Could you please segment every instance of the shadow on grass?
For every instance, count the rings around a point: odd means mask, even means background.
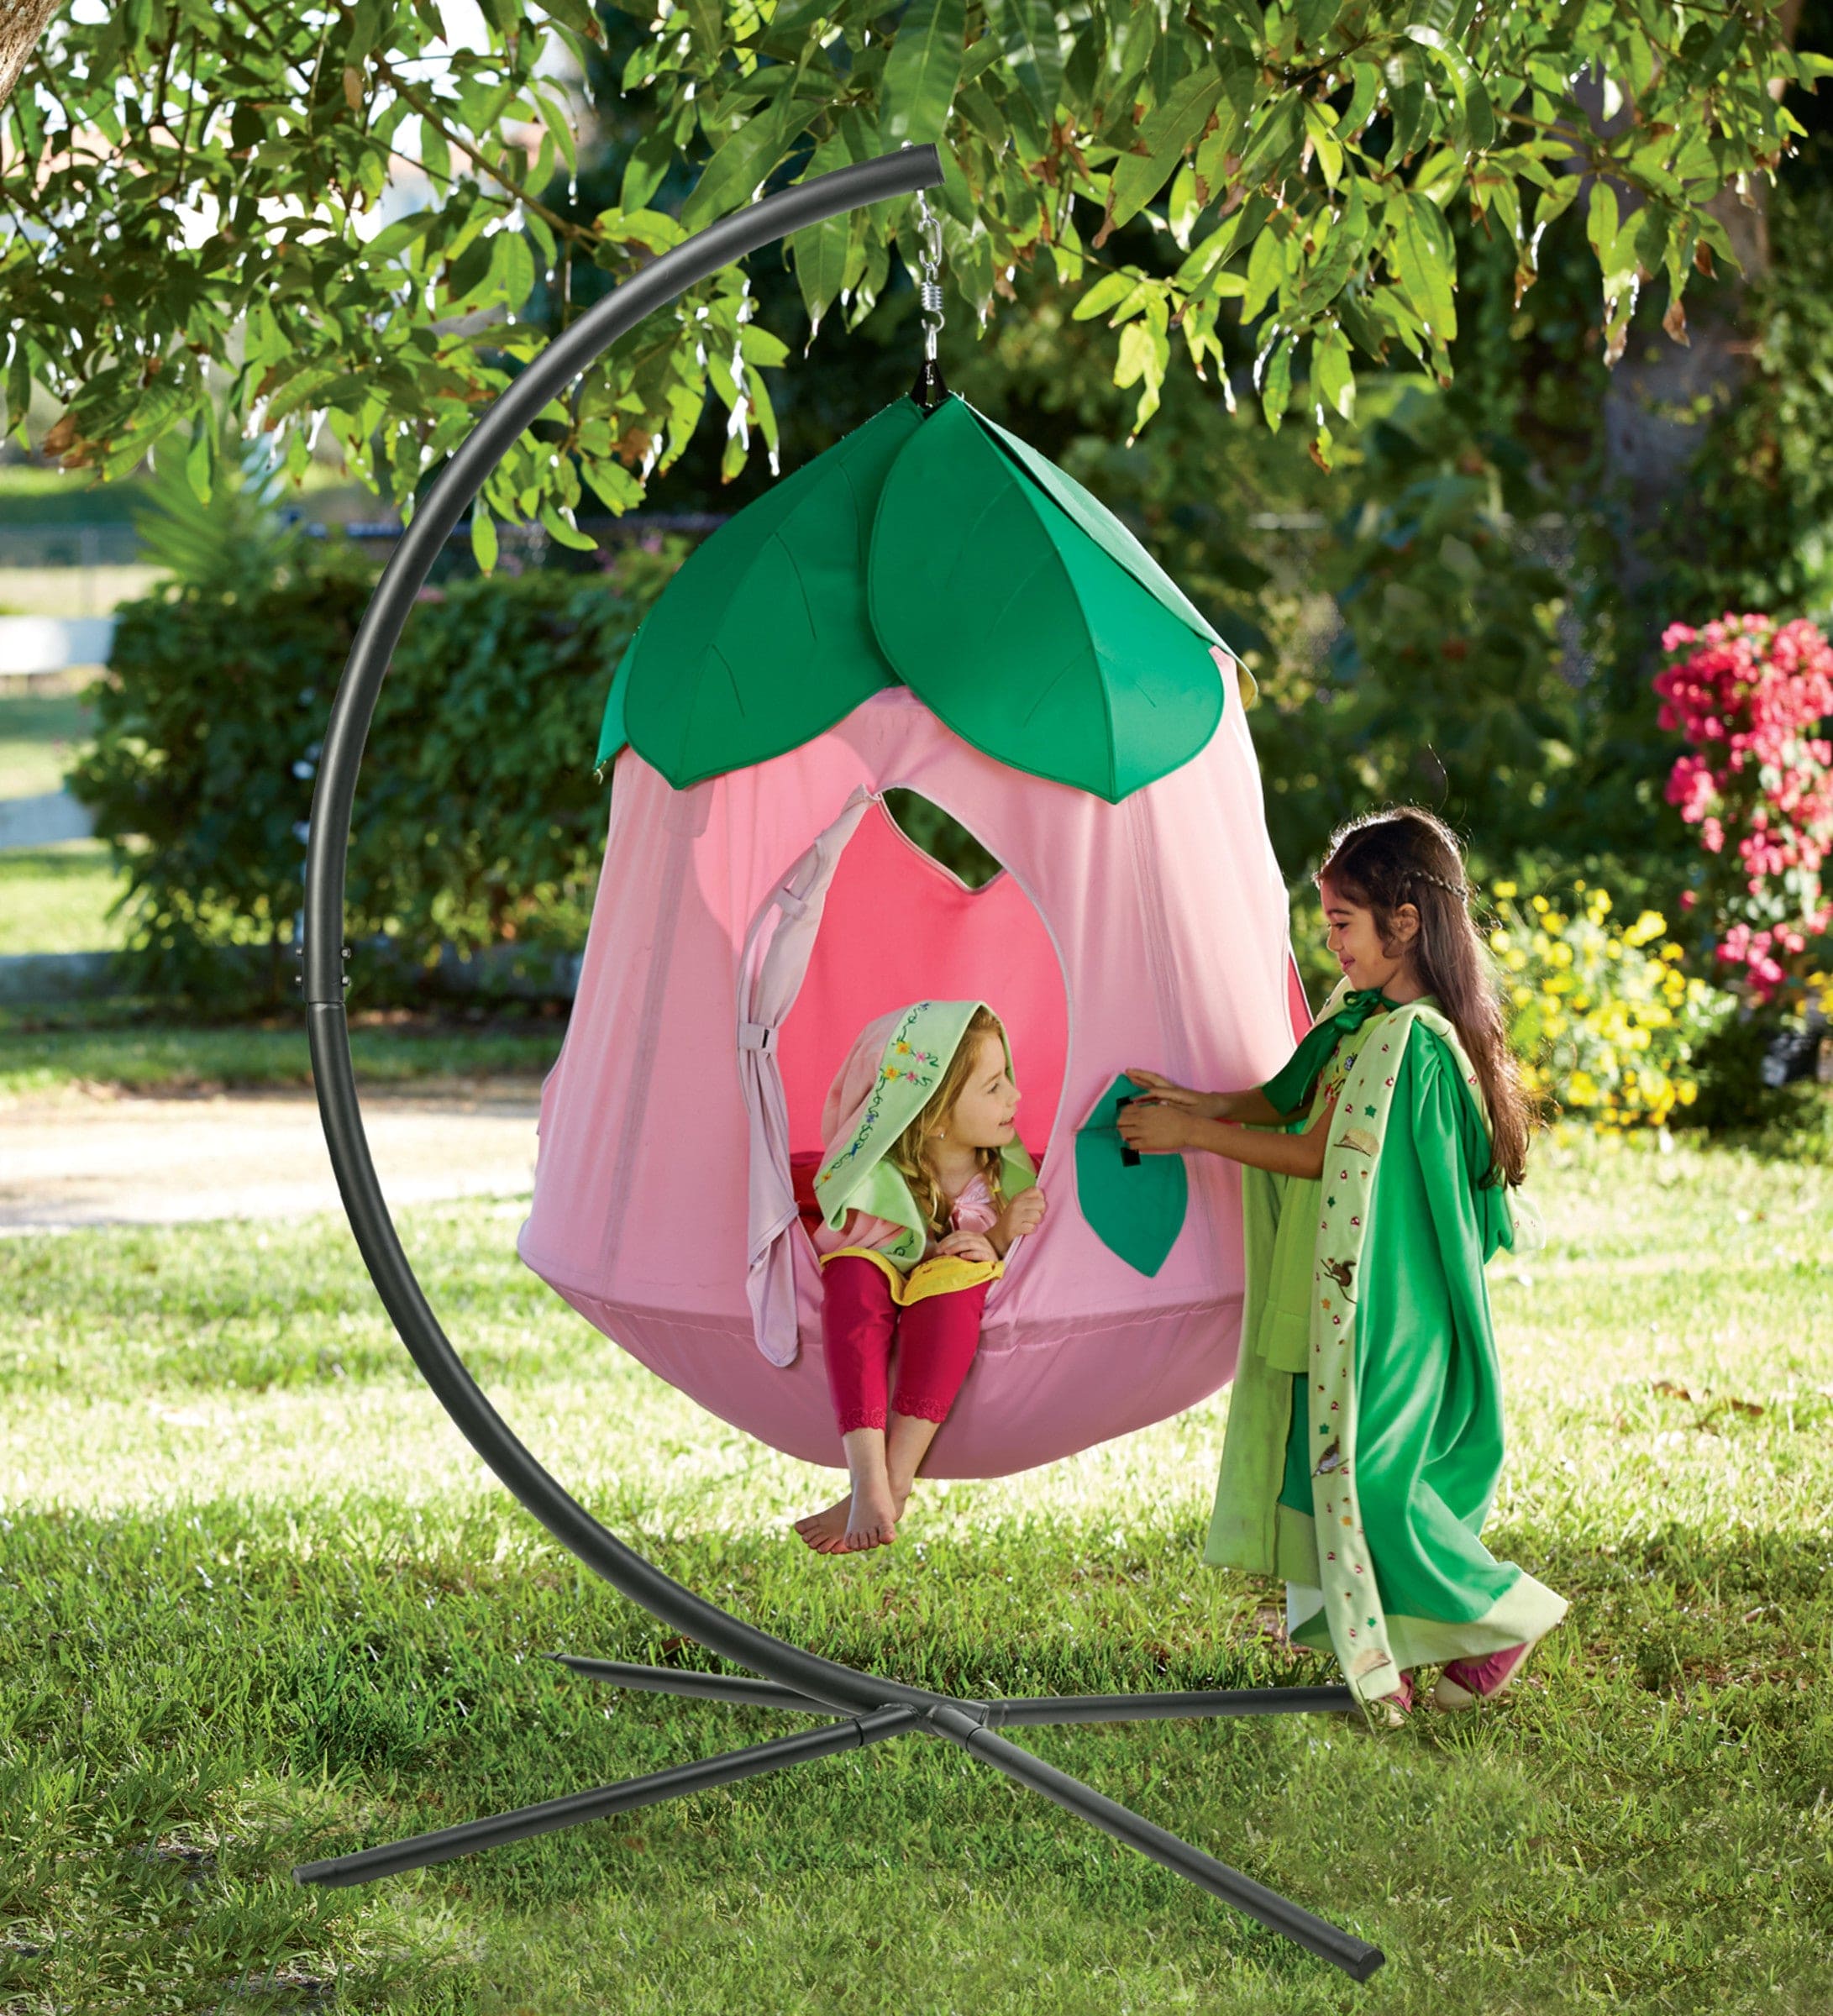
[[[801,1717],[615,1692],[568,1676],[541,1655],[555,1651],[710,1667],[717,1662],[599,1586],[506,1507],[409,1511],[388,1504],[267,1509],[212,1504],[157,1515],[13,1515],[6,1535],[0,1621],[13,1671],[0,1714],[13,1954],[0,1959],[0,1988],[81,2008],[181,1979],[205,1952],[223,1983],[244,1974],[286,2008],[352,1970],[325,2008],[1089,2010],[1179,2006],[1305,2012],[1349,2007],[1335,1976],[1204,1895],[941,1743],[916,1737],[351,1892],[300,1891],[291,1865],[633,1776],[806,1726]],[[1023,1731],[1027,1747],[1389,1950],[1394,1962],[1357,2006],[1407,2010],[1494,2009],[1589,2006],[1804,2009],[1833,1882],[1814,1853],[1833,1766],[1833,1712],[1809,1680],[1829,1619],[1823,1541],[1675,1524],[1610,1556],[1500,1535],[1574,1596],[1574,1614],[1498,1710],[1377,1735],[1343,1716]],[[1193,1534],[1148,1527],[1091,1540],[1070,1521],[1037,1520],[836,1566],[782,1539],[687,1531],[642,1543],[668,1572],[747,1616],[847,1662],[969,1696],[1275,1683],[1328,1677],[1268,1631],[1254,1591],[1195,1570]],[[612,1528],[636,1538],[640,1507],[606,1505]],[[859,1955],[874,1956],[872,1992],[858,1992]]]

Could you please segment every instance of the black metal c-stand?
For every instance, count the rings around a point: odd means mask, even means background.
[[[345,1013],[343,932],[347,855],[358,769],[381,686],[404,622],[436,555],[495,464],[550,399],[627,329],[733,260],[829,217],[942,182],[937,150],[927,144],[842,169],[767,197],[687,239],[596,304],[546,348],[486,412],[419,504],[370,602],[334,703],[312,809],[305,899],[302,976],[315,1084],[332,1163],[356,1240],[383,1303],[418,1369],[463,1434],[523,1506],[566,1548],[623,1595],[756,1679],[567,1657],[560,1662],[583,1677],[638,1689],[771,1707],[829,1719],[828,1726],[521,1810],[295,1869],[302,1883],[349,1885],[916,1732],[948,1740],[1363,1981],[1384,1962],[1380,1950],[1295,1905],[996,1734],[1001,1726],[1353,1709],[1347,1688],[1322,1688],[980,1701],[948,1697],[834,1662],[740,1620],[668,1577],[601,1525],[535,1460],[475,1383],[433,1315],[398,1239],[368,1150],[353,1073]]]

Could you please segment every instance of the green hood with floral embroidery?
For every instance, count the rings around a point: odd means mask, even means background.
[[[823,1159],[813,1189],[825,1223],[838,1229],[848,1210],[856,1210],[900,1226],[902,1236],[882,1251],[902,1270],[923,1258],[929,1236],[908,1184],[887,1155],[905,1130],[917,1118],[941,1082],[980,1001],[922,1001],[876,1019],[862,1032],[828,1093],[822,1116]],[[1035,1182],[1035,1168],[1027,1152],[1016,1139],[1002,1149],[1001,1184],[1009,1197]]]

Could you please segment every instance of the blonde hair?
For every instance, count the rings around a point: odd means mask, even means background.
[[[934,1237],[947,1232],[952,1206],[930,1159],[931,1131],[945,1126],[972,1074],[980,1037],[991,1035],[1004,1042],[1003,1025],[984,1005],[975,1009],[935,1090],[917,1116],[898,1137],[885,1157],[904,1178],[928,1233]],[[974,1150],[977,1167],[998,1207],[1006,1202],[1001,1182],[1001,1150],[983,1147]]]

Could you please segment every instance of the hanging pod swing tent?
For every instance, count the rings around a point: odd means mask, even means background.
[[[615,669],[598,757],[617,765],[607,850],[579,988],[561,1056],[544,1089],[533,1204],[518,1243],[523,1259],[619,1345],[713,1413],[800,1458],[839,1460],[821,1356],[818,1272],[807,1230],[822,1095],[859,1027],[912,998],[988,1000],[1007,1024],[1025,1095],[1020,1124],[1053,1208],[992,1288],[974,1368],[924,1468],[930,1476],[1004,1475],[1168,1417],[1214,1392],[1232,1373],[1242,1285],[1238,1194],[1228,1170],[1164,1158],[1127,1168],[1113,1125],[1117,1058],[1150,1053],[1185,1082],[1256,1083],[1284,1060],[1305,1015],[1288,945],[1285,905],[1226,647],[1144,549],[1085,489],[943,387],[933,361],[939,234],[924,209],[927,360],[915,389],[728,522],[681,567]],[[825,218],[940,184],[937,150],[926,145],[834,171],[756,202],[664,255],[556,338],[482,417],[423,499],[370,601],[334,702],[312,811],[302,959],[314,1076],[334,1168],[365,1264],[413,1360],[466,1438],[553,1536],[632,1601],[756,1678],[566,1657],[575,1673],[628,1688],[777,1707],[827,1719],[828,1727],[297,1870],[304,1882],[350,1884],[912,1732],[948,1739],[1363,1980],[1382,1955],[996,1735],[1001,1725],[1353,1709],[1347,1688],[980,1700],[953,1698],[836,1663],[742,1621],[670,1579],[603,1527],[540,1466],[478,1389],[436,1320],[400,1245],[371,1164],[349,1064],[342,907],[356,774],[388,659],[434,557],[492,466],[547,402],[620,334],[729,262]],[[957,819],[1002,866],[973,890],[903,837],[883,802],[891,788],[911,789]]]

